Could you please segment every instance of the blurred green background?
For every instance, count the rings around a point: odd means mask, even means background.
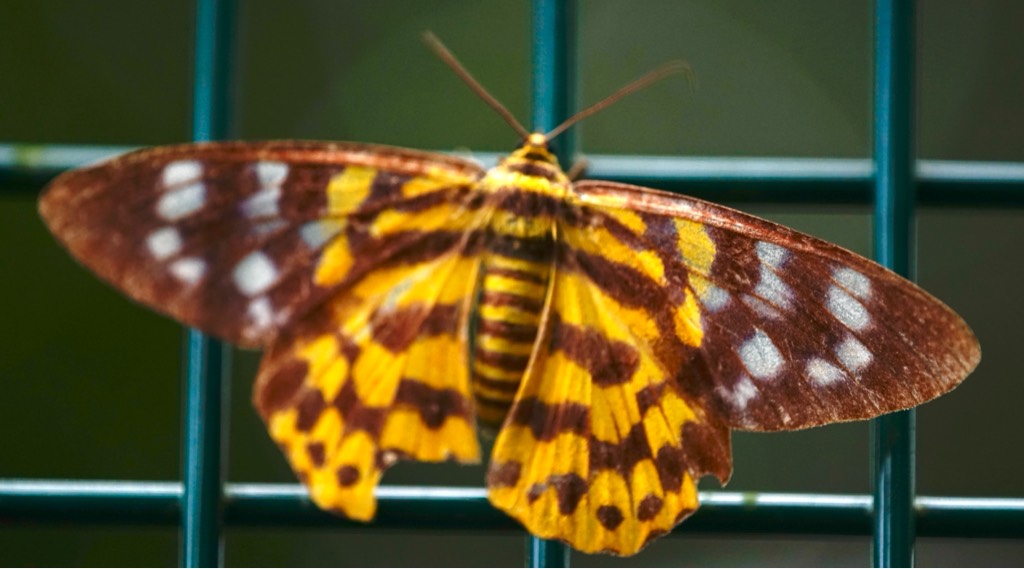
[[[871,1],[661,1],[623,2],[582,0],[580,4],[580,99],[591,103],[666,60],[686,58],[698,75],[695,89],[675,80],[664,82],[587,121],[580,131],[585,152],[698,156],[868,157],[871,145]],[[529,117],[529,4],[525,2],[400,1],[368,2],[242,0],[240,4],[236,130],[238,138],[305,138],[354,140],[436,150],[509,151],[517,137],[422,46],[419,37],[426,28],[435,31],[491,91],[525,121]],[[3,188],[0,198],[0,382],[0,477],[173,480],[180,477],[180,327],[128,301],[73,263],[45,231],[35,212],[36,188]],[[0,5],[0,142],[152,145],[185,141],[190,135],[192,8],[188,1],[3,1]],[[980,338],[985,356],[978,371],[957,391],[920,409],[918,428],[918,492],[925,495],[1024,496],[1020,407],[1024,397],[1020,351],[1024,310],[1024,216],[1020,210],[921,210],[919,213],[919,281],[964,316]],[[919,156],[928,159],[1024,161],[1024,2],[930,0],[919,7]],[[363,530],[227,530],[226,560],[229,565],[520,565],[523,536],[387,532],[370,526]],[[867,424],[847,424],[782,435],[735,434],[735,476],[728,490],[867,493],[870,486]],[[866,565],[869,540],[687,535],[685,523],[677,532],[629,560],[574,555],[574,564],[607,566]],[[175,565],[178,539],[175,528],[24,527],[0,522],[0,565]],[[229,473],[231,481],[290,482],[293,477],[247,402],[259,355],[239,352],[232,385]],[[872,249],[867,208],[775,207],[745,208],[868,255]],[[1024,541],[920,539],[919,565],[1020,565]],[[402,464],[388,473],[386,483],[481,485],[483,468]]]

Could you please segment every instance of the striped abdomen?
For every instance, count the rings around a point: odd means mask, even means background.
[[[550,269],[550,241],[502,236],[487,249],[482,268],[480,293],[477,305],[472,365],[472,386],[477,406],[477,418],[483,424],[499,425],[507,414],[527,366],[537,335],[546,294]]]
[[[476,414],[480,424],[496,426],[502,423],[511,406],[528,365],[537,339],[548,290],[555,247],[555,220],[569,190],[570,183],[547,148],[528,142],[498,166],[489,171],[478,187],[496,204],[490,221],[487,240],[483,254],[473,332],[471,382],[476,404]]]

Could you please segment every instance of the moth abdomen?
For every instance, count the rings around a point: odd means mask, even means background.
[[[472,386],[478,419],[485,424],[498,425],[503,421],[514,399],[534,348],[541,322],[550,274],[550,259],[536,258],[530,253],[543,249],[533,242],[539,238],[521,238],[505,235],[491,241],[483,259],[474,328],[475,332],[472,350]]]

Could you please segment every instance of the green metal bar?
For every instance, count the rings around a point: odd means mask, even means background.
[[[531,128],[537,132],[547,132],[561,123],[575,112],[576,105],[577,9],[575,0],[533,0],[532,91]],[[552,144],[564,167],[575,156],[576,148],[575,129],[571,129],[554,140]]]
[[[734,203],[865,205],[874,203],[874,161],[867,159],[792,158],[757,158],[587,155],[587,177],[659,188],[713,200]],[[921,160],[916,162],[918,203],[924,207],[1024,208],[1024,163]],[[128,146],[39,145],[0,143],[0,195],[9,188],[11,194],[36,192],[60,172],[136,149]],[[494,165],[503,154],[480,152],[473,156],[486,165]]]
[[[570,116],[575,108],[575,61],[577,50],[576,33],[577,25],[575,0],[534,0],[532,14],[532,110],[531,115],[532,129],[536,132],[548,132]],[[527,538],[526,567],[570,567],[570,549],[560,542],[541,539],[532,535]],[[573,129],[552,142],[552,147],[564,167],[575,154],[575,134]]]
[[[0,522],[11,524],[84,524],[100,526],[170,526],[178,523],[183,489],[179,482],[43,480],[0,480]],[[872,534],[872,495],[745,493],[713,491],[700,493],[701,511],[672,536],[745,534],[866,536]],[[520,527],[512,519],[490,506],[483,488],[421,487],[384,487],[377,489],[380,508],[373,527],[384,529],[420,529],[428,527],[471,532],[514,531]],[[927,537],[1024,539],[1024,498],[916,497],[915,506],[919,535]],[[366,525],[323,512],[310,501],[304,488],[297,484],[227,484],[225,491],[225,521],[229,527],[261,527],[362,528]]]
[[[209,567],[222,565],[223,488],[226,445],[224,424],[226,401],[223,390],[226,386],[224,379],[230,359],[230,352],[228,347],[194,329],[183,330],[186,348],[184,433],[183,442],[183,504],[181,564],[186,567]]]
[[[224,139],[229,135],[231,119],[231,101],[233,92],[235,27],[236,8],[234,0],[197,0],[194,70],[192,136],[197,141]]]
[[[230,348],[194,329],[186,330],[185,400],[183,450],[182,541],[181,564],[186,567],[209,567],[222,565],[223,487],[225,480],[226,440],[224,424],[227,417],[226,377],[230,359]],[[230,85],[234,16],[233,2],[229,0],[198,0],[196,7],[196,25],[193,100],[193,140],[201,141],[225,138],[228,134]]]
[[[529,536],[526,542],[526,567],[536,568],[545,567],[571,567],[570,560],[571,550],[566,544],[553,540],[542,539],[535,536]]]
[[[104,525],[175,525],[179,523],[182,504],[182,484],[174,482],[108,481],[16,479],[0,480],[0,525],[19,524],[81,524]]]
[[[877,261],[904,276],[912,277],[914,193],[914,36],[915,16],[913,0],[875,0],[875,129],[876,201],[874,218],[875,256]],[[909,410],[884,416],[872,422],[874,493],[875,498],[872,561],[876,567],[913,566],[915,531],[914,501],[915,485],[915,411]]]

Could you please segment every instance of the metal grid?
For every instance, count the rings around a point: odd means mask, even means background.
[[[874,203],[875,259],[900,273],[911,276],[911,220],[916,204],[967,206],[1018,206],[1024,203],[1024,165],[913,161],[913,110],[914,13],[912,1],[875,0],[875,141],[874,160],[782,159],[664,159],[645,157],[590,156],[588,172],[592,177],[715,196],[719,200],[789,203]],[[181,563],[186,566],[211,566],[221,564],[224,524],[264,526],[336,526],[349,524],[315,509],[297,485],[225,484],[222,478],[222,386],[229,353],[219,342],[186,330],[184,470],[181,482],[0,480],[0,514],[7,522],[104,524],[109,523],[181,524],[182,532]],[[812,534],[872,535],[875,566],[911,566],[914,535],[942,537],[1021,537],[1024,533],[1024,499],[914,497],[913,410],[876,419],[873,426],[875,496],[701,492],[702,513],[687,524],[691,531],[768,534]],[[575,10],[572,0],[535,0],[533,11],[533,124],[543,132],[569,115],[574,100]],[[234,10],[233,0],[198,0],[196,14],[193,139],[210,140],[226,137]],[[378,527],[412,529],[425,527],[483,531],[515,529],[517,525],[488,504],[484,489],[425,487],[381,487]],[[110,148],[53,146],[35,150],[36,164],[28,169],[17,162],[18,146],[0,144],[0,183],[40,185],[61,170],[112,152]],[[560,544],[529,537],[526,564],[536,567],[568,566],[568,549]],[[561,153],[572,155],[572,136],[566,136]]]

